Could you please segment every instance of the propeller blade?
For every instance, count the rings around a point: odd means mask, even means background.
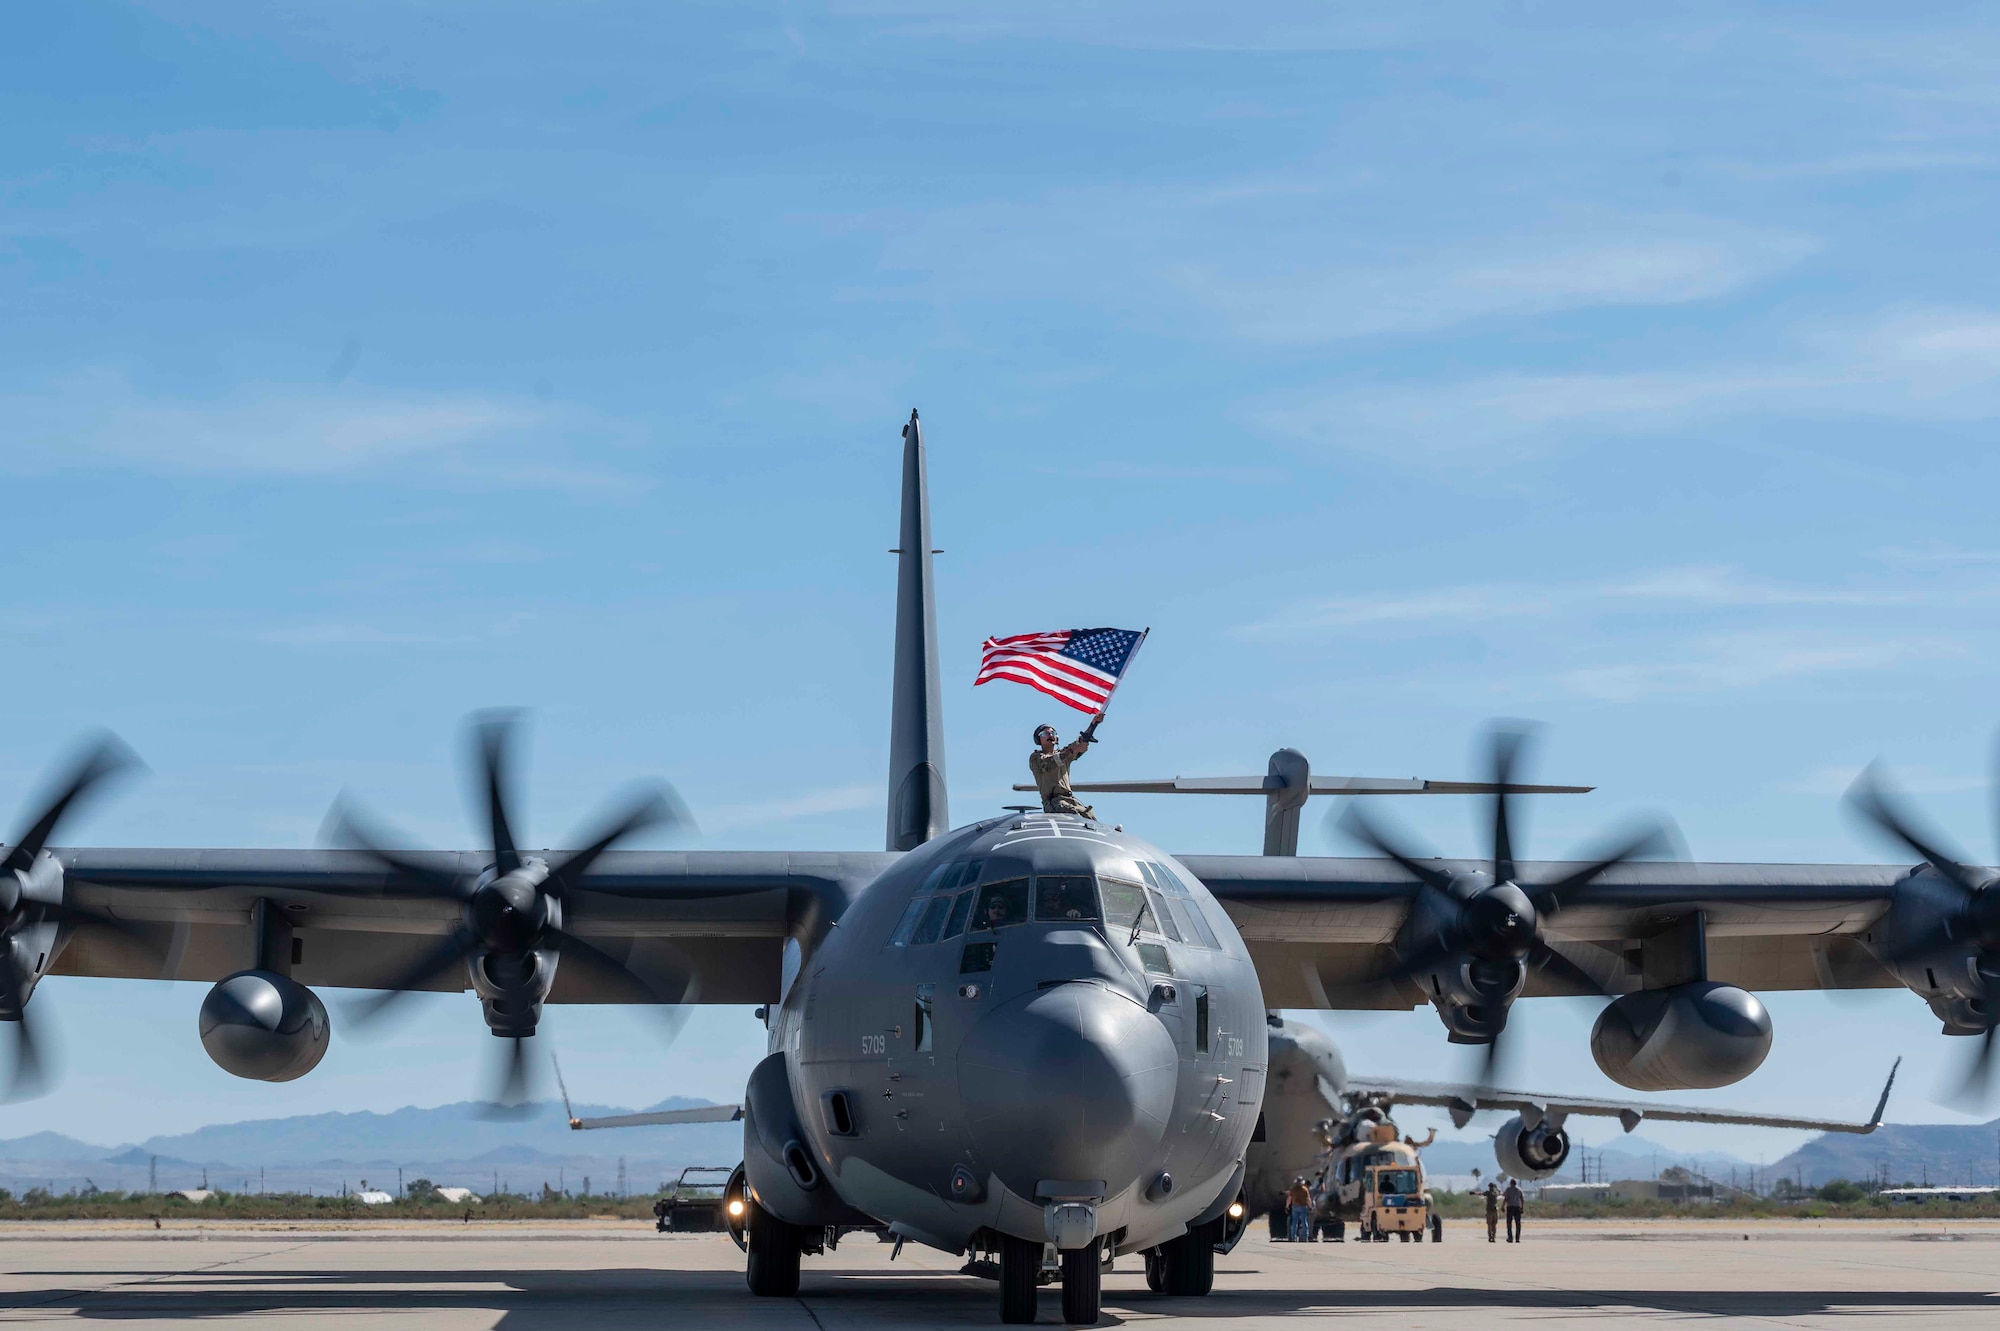
[[[1492,870],[1495,883],[1514,881],[1516,871],[1510,824],[1510,800],[1507,791],[1514,783],[1514,775],[1529,732],[1518,724],[1501,723],[1491,730],[1490,743],[1492,782],[1500,788],[1493,795]]]
[[[327,845],[364,852],[390,873],[390,880],[383,885],[379,895],[437,897],[457,899],[464,895],[464,884],[458,875],[418,863],[383,846],[389,838],[366,819],[344,793],[335,800],[322,824],[321,838]]]
[[[390,1006],[405,995],[421,988],[457,963],[472,955],[479,947],[479,940],[461,925],[422,956],[382,992],[349,1005],[349,1018],[357,1024],[365,1024],[376,1019]]]
[[[1345,834],[1395,862],[1420,883],[1456,901],[1457,897],[1450,890],[1454,880],[1453,875],[1436,864],[1422,862],[1395,842],[1355,804],[1351,804],[1338,818],[1338,827]],[[1336,817],[1330,812],[1328,816],[1330,821]]]
[[[1567,956],[1538,939],[1531,950],[1529,958],[1530,964],[1590,993],[1609,998],[1616,995],[1602,981]]]
[[[105,732],[86,748],[41,814],[13,846],[9,848],[0,869],[23,872],[30,868],[50,837],[73,805],[106,780],[120,773],[144,767],[136,754],[115,735]]]
[[[1936,842],[1920,831],[1887,789],[1877,764],[1870,764],[1854,782],[1847,794],[1848,803],[1856,812],[1928,863],[1950,881],[1968,893],[1977,891],[1981,883],[1978,874],[1954,857],[1946,854]]]
[[[522,863],[508,815],[511,798],[509,759],[513,731],[519,715],[518,711],[488,711],[478,715],[474,728],[486,804],[487,820],[497,873],[504,876],[519,869]]]
[[[1539,915],[1551,915],[1558,912],[1568,897],[1595,881],[1610,869],[1672,844],[1671,839],[1663,828],[1653,826],[1643,830],[1600,858],[1554,883],[1526,890]]]
[[[665,1039],[669,1044],[678,1036],[689,1014],[683,1003],[692,985],[692,977],[682,972],[673,977],[673,992],[667,993],[622,962],[573,934],[560,930],[553,930],[561,958],[621,995],[620,1002],[643,1005],[653,1009],[665,1029]]]
[[[582,878],[601,855],[618,842],[641,831],[659,825],[680,826],[692,823],[670,786],[647,789],[632,800],[624,812],[611,819],[593,841],[551,869],[546,888],[559,898],[577,889]]]
[[[489,1120],[515,1120],[532,1116],[535,1107],[529,1100],[529,1068],[525,1038],[515,1036],[506,1038],[509,1044],[493,1082],[493,1092],[486,1098],[477,1112],[479,1117]]]
[[[17,1019],[7,1024],[15,1028],[15,1053],[5,1090],[0,1092],[0,1104],[36,1098],[47,1091],[47,1080],[27,1010],[26,999],[9,950],[0,956],[0,1002],[17,1014]]]
[[[1988,1026],[1981,1037],[1978,1050],[1967,1066],[1966,1074],[1956,1089],[1943,1101],[1947,1106],[1969,1113],[1983,1113],[1991,1098],[1993,1059],[1996,1036],[2000,1026]]]

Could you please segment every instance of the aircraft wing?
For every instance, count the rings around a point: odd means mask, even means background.
[[[1707,977],[1755,990],[1899,987],[1897,980],[1863,945],[1864,935],[1889,906],[1893,890],[1911,870],[1888,865],[1712,864],[1650,861],[1621,864],[1572,896],[1546,926],[1549,944],[1616,993],[1675,982],[1682,951],[1677,929],[1698,920],[1705,938]],[[1272,1008],[1416,1007],[1425,1000],[1417,988],[1367,991],[1364,983],[1388,967],[1393,943],[1419,888],[1394,863],[1384,859],[1193,855],[1178,858],[1213,894],[1243,935]],[[1545,861],[1520,865],[1523,881],[1554,882],[1580,865]],[[1584,993],[1541,970],[1529,978],[1527,996]],[[1469,871],[1485,867],[1472,861],[1438,860],[1443,869]]]
[[[1462,1128],[1477,1111],[1508,1110],[1536,1120],[1580,1115],[1618,1118],[1628,1134],[1646,1120],[1697,1122],[1858,1134],[1872,1133],[1881,1123],[1901,1058],[1892,1067],[1871,1117],[1864,1122],[1738,1112],[1699,1107],[1594,1098],[1492,1088],[1472,1088],[1432,1082],[1349,1076],[1345,1093],[1376,1098],[1388,1104],[1413,1104],[1447,1108],[1455,1125]]]
[[[359,852],[189,849],[77,849],[56,851],[69,901],[124,926],[117,930],[84,918],[50,967],[49,973],[213,981],[256,964],[256,903],[269,900],[290,930],[294,978],[310,986],[384,988],[454,929],[460,914],[455,902],[397,892],[394,874]],[[587,889],[566,911],[565,927],[644,977],[672,977],[671,988],[688,1002],[745,1004],[777,1001],[783,943],[795,929],[822,928],[897,856],[887,853],[610,851],[596,861]],[[549,1001],[563,1003],[630,1002],[630,992],[604,987],[581,967],[560,967]],[[431,871],[476,877],[489,856],[471,852],[411,852],[404,859]],[[459,965],[425,986],[448,993],[463,990],[466,969]]]

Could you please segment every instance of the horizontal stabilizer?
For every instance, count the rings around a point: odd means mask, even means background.
[[[588,1118],[570,1117],[569,1124],[572,1130],[581,1130],[659,1125],[740,1121],[743,1117],[742,1105],[707,1106],[690,1109]]]
[[[1378,778],[1313,774],[1308,789],[1311,794],[1344,795],[1379,794],[1492,794],[1504,791],[1510,794],[1583,794],[1595,790],[1590,786],[1507,784],[1484,782],[1439,781],[1416,778]],[[1073,782],[1071,787],[1078,792],[1237,795],[1266,795],[1287,789],[1286,782],[1274,775],[1202,778],[1176,777],[1152,780]],[[1036,790],[1034,784],[1016,784],[1011,788],[1017,791]]]

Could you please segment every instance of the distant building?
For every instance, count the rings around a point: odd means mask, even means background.
[[[212,1190],[204,1188],[178,1190],[168,1195],[179,1196],[192,1203],[201,1203],[207,1201],[215,1195]]]
[[[1606,1182],[1543,1184],[1538,1191],[1538,1199],[1548,1202],[1573,1201],[1659,1201],[1673,1203],[1713,1203],[1717,1197],[1714,1183],[1692,1177],[1679,1170],[1669,1170],[1657,1179],[1625,1179]]]
[[[2000,1187],[1990,1186],[1914,1186],[1879,1190],[1879,1196],[1894,1202],[1911,1202],[1948,1201],[1967,1202],[1987,1200],[2000,1193]]]
[[[394,1199],[391,1194],[379,1190],[369,1189],[355,1192],[351,1195],[362,1204],[372,1206],[392,1203]]]
[[[474,1193],[468,1188],[452,1186],[435,1188],[436,1195],[446,1201],[456,1205],[461,1204],[481,1202],[482,1198]]]

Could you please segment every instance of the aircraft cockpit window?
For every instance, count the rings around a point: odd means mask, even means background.
[[[975,893],[970,888],[958,894],[947,921],[942,937],[946,939],[956,938],[965,931]]]
[[[1026,879],[1015,879],[987,884],[980,892],[971,927],[975,931],[994,930],[1022,923],[1027,920],[1028,886]]]
[[[1142,934],[1152,922],[1150,912],[1146,911],[1146,890],[1138,884],[1111,878],[1101,878],[1100,885],[1105,922],[1113,928],[1130,932],[1136,924]]]
[[[912,945],[923,945],[939,941],[947,917],[953,905],[953,898],[949,896],[937,896],[930,899],[911,939]]]
[[[917,896],[910,901],[890,940],[891,946],[907,946],[923,912],[926,900],[923,896]]]
[[[1167,899],[1167,914],[1179,928],[1172,925],[1162,926],[1163,933],[1170,930],[1187,943],[1213,950],[1220,950],[1220,943],[1185,883],[1166,865],[1140,861],[1139,867],[1145,879]]]
[[[1176,942],[1182,941],[1182,933],[1176,925],[1171,903],[1157,894],[1151,896],[1152,908],[1147,917],[1147,923],[1152,926],[1152,931],[1160,934]]]
[[[1035,880],[1035,919],[1047,922],[1095,922],[1101,918],[1092,876],[1086,875],[1038,875]]]

